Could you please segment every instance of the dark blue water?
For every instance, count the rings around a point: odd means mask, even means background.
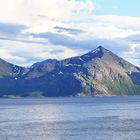
[[[94,98],[57,98],[35,99],[0,99],[0,140],[140,140],[140,97],[96,97]]]

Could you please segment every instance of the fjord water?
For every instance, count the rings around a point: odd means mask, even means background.
[[[70,98],[55,98],[33,99],[0,99],[0,140],[140,140],[140,97],[135,96],[133,97],[96,97]]]

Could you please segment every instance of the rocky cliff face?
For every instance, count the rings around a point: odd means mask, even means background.
[[[0,92],[1,96],[9,94],[16,94],[22,96],[38,95],[49,96],[104,96],[109,95],[107,96],[114,95],[140,95],[140,68],[136,67],[108,50],[100,46],[94,50],[87,53],[81,56],[69,58],[64,60],[59,61],[54,59],[50,59],[42,62],[39,62],[33,65],[28,69],[19,67],[5,62],[7,64],[2,64],[0,63],[1,67],[0,71],[0,75],[2,75],[0,81]],[[6,75],[1,69],[6,69]],[[8,79],[9,83],[9,87],[6,83]],[[18,71],[14,72],[16,68]]]

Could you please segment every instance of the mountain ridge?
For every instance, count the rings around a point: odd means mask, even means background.
[[[17,66],[7,62],[0,59],[0,96],[2,97],[6,95],[27,96],[45,96],[49,97],[64,96],[103,96],[126,95],[140,95],[140,68],[135,66],[127,61],[108,50],[101,46],[100,46],[95,49],[83,55],[69,58],[63,60],[49,59],[34,64],[28,68]],[[3,73],[8,70],[8,74]],[[9,84],[7,85],[7,81]],[[4,68],[4,70],[1,69]]]

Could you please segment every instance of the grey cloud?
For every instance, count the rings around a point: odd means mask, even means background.
[[[55,45],[60,45],[65,46],[69,48],[78,49],[90,50],[95,48],[96,47],[101,45],[108,49],[117,53],[119,53],[123,51],[127,51],[129,50],[128,43],[127,41],[120,39],[113,39],[115,40],[111,39],[110,40],[104,39],[98,39],[82,40],[76,39],[65,35],[55,34],[57,33],[45,32],[47,33],[33,34],[32,35],[33,37],[38,38],[38,37],[41,38],[45,38],[49,40],[49,42]]]
[[[63,53],[65,51],[61,50],[53,50],[49,52],[52,54],[56,54]]]
[[[23,37],[19,39],[15,39],[15,36],[14,38],[10,37],[0,37],[0,40],[4,40],[7,41],[5,40],[10,41],[16,41],[24,43],[29,43],[42,44],[47,44],[49,42],[45,41],[47,42],[39,41],[29,41],[27,38],[23,39]],[[28,34],[27,35],[28,37]]]
[[[71,28],[67,28],[56,26],[57,27],[53,28],[57,30],[57,32],[61,32],[65,31],[69,33],[69,34],[76,35],[80,33],[85,32],[83,30]]]
[[[140,46],[136,48],[135,47],[135,51],[140,53]]]
[[[140,34],[134,34],[136,35],[131,35],[125,38],[127,40],[133,42],[140,43]]]
[[[14,34],[12,35],[17,34],[19,34],[22,30],[27,29],[27,26],[15,24],[5,23],[0,23],[0,33],[9,34]]]

